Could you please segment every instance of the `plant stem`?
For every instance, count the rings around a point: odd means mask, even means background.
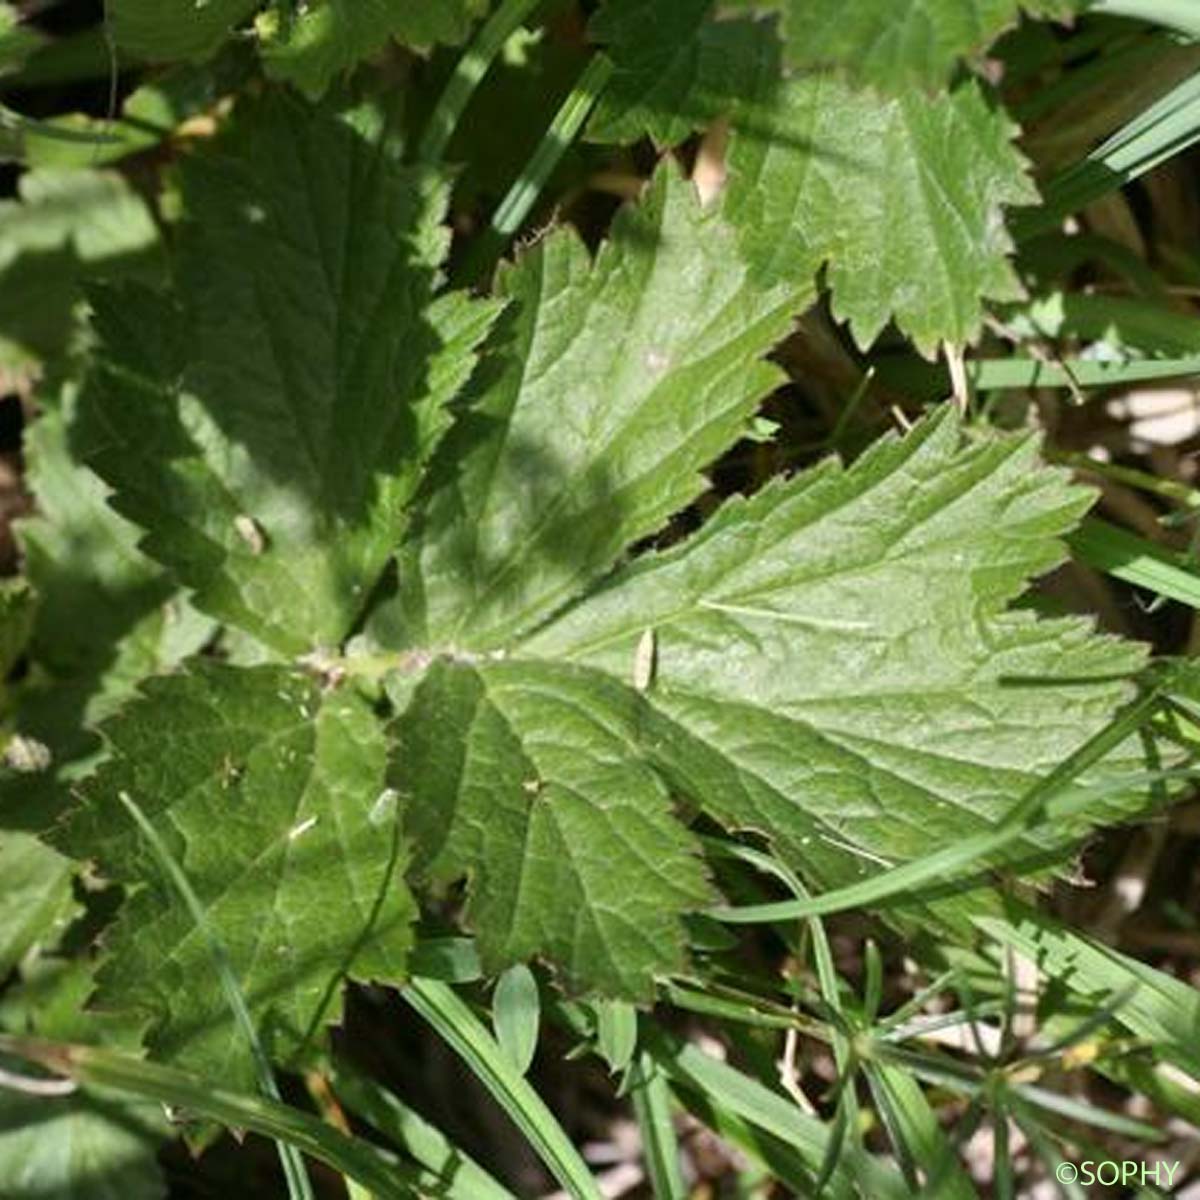
[[[460,58],[431,115],[417,150],[417,161],[432,165],[440,161],[461,117],[475,90],[487,73],[493,61],[508,39],[540,4],[542,0],[505,0],[479,31],[475,39]]]

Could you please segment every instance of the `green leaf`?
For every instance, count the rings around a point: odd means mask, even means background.
[[[168,1193],[155,1156],[165,1125],[160,1104],[130,1101],[118,1095],[99,1092],[56,1098],[36,1098],[0,1089],[0,1194],[9,1200],[161,1200]]]
[[[510,305],[511,316],[470,407],[448,439],[434,469],[421,527],[403,554],[401,603],[376,622],[375,634],[384,645],[485,649],[503,648],[607,571],[629,543],[655,532],[706,488],[702,470],[744,434],[759,403],[783,378],[776,367],[758,361],[788,330],[790,319],[811,297],[809,282],[766,288],[753,286],[737,256],[732,233],[715,212],[701,210],[693,188],[668,164],[658,172],[642,202],[622,210],[594,262],[577,234],[558,229],[499,275],[498,292]]]
[[[18,527],[26,575],[37,591],[38,603],[31,654],[44,676],[21,695],[23,722],[36,735],[45,738],[59,757],[74,752],[81,726],[105,718],[131,696],[142,677],[171,669],[211,638],[214,624],[193,610],[167,575],[136,548],[138,530],[107,506],[107,489],[88,468],[73,460],[70,443],[77,430],[77,388],[67,384],[25,433],[26,483],[36,501],[38,515],[22,520]]]
[[[276,95],[242,104],[225,137],[183,167],[184,223],[174,264],[177,293],[172,299],[133,290],[98,297],[96,326],[102,340],[85,397],[86,457],[115,490],[116,509],[148,531],[142,547],[194,590],[197,605],[287,655],[341,642],[355,622],[402,532],[406,505],[447,422],[446,405],[467,378],[495,307],[454,294],[433,298],[448,237],[439,224],[446,188],[430,171],[400,167],[381,146],[370,144],[335,114]]]
[[[239,1133],[249,1130],[293,1146],[365,1188],[380,1200],[408,1200],[427,1180],[409,1164],[368,1141],[344,1133],[318,1117],[266,1097],[234,1091],[225,1082],[186,1073],[127,1055],[85,1045],[68,1045],[31,1038],[0,1036],[0,1052],[18,1055],[85,1084],[91,1089],[102,1087],[157,1102],[157,1109],[168,1106],[220,1123]]]
[[[402,809],[406,833],[415,841],[417,877],[439,881],[472,875],[467,922],[477,927],[480,955],[489,974],[540,953],[549,956],[563,971],[569,989],[593,988],[612,996],[651,1000],[654,974],[682,966],[685,941],[681,913],[702,906],[709,894],[694,840],[674,818],[668,788],[637,751],[645,709],[639,694],[600,673],[539,663],[490,663],[482,667],[442,660],[431,667],[398,727],[393,783],[407,800]]]
[[[188,674],[150,680],[142,698],[102,727],[112,754],[79,792],[79,804],[54,840],[66,853],[95,860],[101,873],[119,882],[145,885],[128,899],[108,937],[96,1002],[102,1008],[137,1013],[151,1023],[148,1043],[157,1056],[200,1069],[212,1077],[251,1085],[255,1077],[244,1043],[228,1019],[223,993],[213,985],[209,944],[174,889],[164,880],[119,799],[123,792],[134,798],[180,864],[226,949],[238,982],[272,1056],[285,1061],[300,1053],[324,1023],[338,1018],[342,977],[395,980],[403,978],[413,907],[400,882],[401,848],[395,839],[395,799],[385,788],[383,731],[366,704],[351,694],[322,692],[312,678],[281,667],[241,668],[201,663]],[[163,728],[173,731],[170,756],[161,755]]]
[[[1003,223],[1003,206],[1033,203],[1038,197],[1011,142],[1015,127],[972,81],[937,99],[910,92],[891,99],[852,87],[835,76],[810,75],[777,85],[735,120],[725,214],[739,229],[742,252],[760,280],[808,279],[826,262],[835,316],[849,322],[857,343],[866,348],[892,318],[928,357],[943,340],[959,345],[973,340],[981,328],[984,299],[1012,300],[1023,294],[1008,257],[1013,246]]]
[[[135,56],[153,61],[208,58],[218,50],[235,26],[247,19],[260,6],[261,0],[205,0],[204,4],[192,0],[109,0],[106,11],[107,22],[117,46]]]
[[[476,18],[486,13],[490,0],[440,0],[434,5],[425,0],[317,0],[306,5],[288,21],[280,21],[274,14],[260,21],[261,49],[268,75],[292,83],[315,100],[324,94],[336,76],[383,49],[392,39],[414,47],[463,41]]]
[[[489,1092],[570,1196],[578,1200],[600,1200],[602,1194],[586,1163],[549,1108],[524,1077],[515,1071],[491,1035],[460,996],[444,983],[415,977],[402,991],[403,998],[442,1037]]]
[[[158,234],[148,206],[121,177],[112,172],[86,169],[48,168],[26,172],[18,182],[18,199],[0,201],[0,365],[25,364],[63,349],[73,328],[72,309],[80,297],[79,283],[90,278],[156,277]]]
[[[0,927],[0,977],[7,976],[31,947],[40,942],[54,943],[77,911],[72,892],[73,864],[28,834],[16,832],[0,831]]]
[[[537,1048],[540,1020],[540,1001],[536,979],[527,967],[518,963],[504,971],[499,977],[493,996],[492,1018],[496,1040],[512,1066],[521,1075],[527,1074]]]
[[[608,1065],[611,1073],[624,1072],[629,1066],[637,1049],[638,1019],[636,1010],[625,1002],[600,1000],[594,1004],[597,1022],[597,1049]]]
[[[33,626],[36,610],[34,595],[25,578],[0,580],[0,697],[3,697],[4,683],[26,649]],[[0,703],[0,714],[7,702],[3,699]]]
[[[656,671],[647,704],[670,724],[643,718],[643,747],[679,794],[701,804],[726,826],[758,830],[823,890],[987,830],[1045,773],[1100,728],[1129,689],[1118,680],[1144,661],[1138,646],[1095,636],[1084,621],[1039,621],[1028,611],[1006,611],[1031,575],[1046,571],[1065,557],[1060,540],[1091,500],[1060,471],[1038,467],[1036,442],[1028,437],[989,437],[964,444],[958,424],[945,412],[902,439],[884,438],[847,471],[832,459],[790,481],[773,482],[749,500],[730,500],[693,538],[671,551],[641,557],[523,644],[520,654],[567,660],[626,677],[646,627],[656,634]],[[1127,799],[1115,794],[1043,836],[1043,845],[1065,845],[1088,824],[1118,815]]]
[[[656,0],[608,0],[593,19],[589,31],[593,39],[602,44],[615,64],[614,73],[586,128],[589,139],[604,142],[631,142],[648,135],[662,145],[675,145],[721,116],[729,115],[759,76],[777,78],[780,70],[778,40],[771,24],[747,20],[711,21],[712,0],[675,0],[667,6]]]
[[[392,1092],[339,1057],[333,1065],[331,1081],[338,1098],[354,1115],[366,1121],[425,1168],[427,1174],[420,1182],[425,1192],[437,1194],[448,1200],[515,1200],[512,1194],[483,1169],[455,1143]]]
[[[40,33],[23,24],[19,13],[10,3],[0,3],[0,77],[20,67],[27,57],[40,47],[44,40]]]
[[[960,59],[977,57],[1006,29],[1016,24],[1021,12],[1065,19],[1082,6],[1079,0],[856,0],[850,5],[837,0],[733,0],[733,6],[782,9],[788,64],[795,68],[844,67],[868,82],[891,89],[931,87],[946,83]]]

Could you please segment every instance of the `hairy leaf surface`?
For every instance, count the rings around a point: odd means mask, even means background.
[[[565,228],[552,233],[500,276],[498,291],[511,307],[505,342],[489,365],[472,405],[447,441],[435,471],[421,531],[402,562],[403,612],[382,635],[396,645],[504,647],[608,570],[629,543],[655,532],[705,488],[702,470],[743,434],[756,407],[782,378],[777,368],[758,361],[787,331],[790,318],[811,296],[808,280],[764,288],[753,284],[738,258],[732,232],[714,212],[702,210],[693,189],[668,164],[659,171],[643,201],[622,211],[594,262],[578,236]]]
[[[103,727],[112,755],[80,790],[78,806],[54,840],[67,854],[94,860],[105,877],[137,886],[107,938],[96,1006],[131,1013],[150,1022],[149,1045],[158,1056],[185,1063],[212,1077],[254,1087],[250,1058],[213,978],[212,949],[171,884],[162,875],[119,798],[124,792],[146,813],[186,875],[228,953],[250,1010],[276,1057],[287,1060],[339,1013],[341,978],[399,980],[403,975],[414,907],[403,885],[394,798],[385,789],[385,746],[382,729],[366,703],[348,693],[324,694],[310,677],[282,667],[241,668],[199,663],[189,674],[149,680],[143,697]]]
[[[674,0],[670,5],[653,0],[608,0],[590,24],[590,35],[604,46],[614,63],[614,72],[588,124],[588,137],[602,142],[631,142],[648,135],[661,144],[672,146],[719,117],[730,115],[760,75],[777,79],[780,69],[778,39],[771,24],[752,20],[711,20],[712,0]]]
[[[559,964],[571,989],[597,988],[609,994],[651,999],[654,975],[683,967],[681,912],[702,906],[710,896],[694,840],[672,815],[670,793],[639,747],[649,716],[639,695],[601,673],[534,662],[471,665],[442,661],[430,670],[399,727],[393,779],[409,802],[404,809],[406,829],[420,849],[416,869],[425,877],[450,880],[473,874],[469,920],[479,928],[480,953],[489,972],[540,954]]]
[[[676,789],[729,826],[759,830],[822,887],[832,887],[980,831],[1007,811],[1031,783],[1101,727],[1127,691],[1115,678],[1139,667],[1143,652],[1133,644],[1095,636],[1084,621],[1035,619],[1031,613],[1005,611],[1030,576],[1052,568],[1064,555],[1058,539],[1090,501],[1059,472],[1036,466],[1036,444],[1027,437],[996,438],[963,447],[956,422],[944,417],[926,422],[904,440],[884,439],[847,471],[832,461],[744,500],[731,501],[682,547],[628,565],[571,611],[526,641],[520,653],[587,664],[626,679],[645,630],[655,632],[656,676],[648,700],[670,723],[654,754]],[[1053,833],[1061,845],[1088,823],[1120,811],[1111,799]]]
[[[226,137],[184,166],[185,223],[176,260],[177,296],[124,292],[99,298],[97,324],[102,340],[86,399],[88,457],[114,489],[117,509],[147,531],[144,548],[196,592],[196,604],[286,654],[338,643],[348,633],[400,535],[405,507],[448,420],[446,405],[465,380],[495,309],[454,294],[433,299],[447,236],[439,225],[445,187],[429,173],[401,167],[334,115],[274,95],[240,110]]]
[[[827,261],[835,315],[848,321],[859,345],[866,347],[892,318],[928,356],[942,340],[960,344],[973,340],[981,327],[984,299],[1011,300],[1023,294],[1008,257],[1013,245],[1004,225],[1003,206],[1032,203],[1038,196],[1011,141],[1014,129],[1003,112],[993,107],[973,82],[937,99],[910,92],[890,100],[831,76],[813,75],[768,86],[760,103],[749,105],[735,125],[725,214],[740,229],[742,253],[763,280],[806,279]]]

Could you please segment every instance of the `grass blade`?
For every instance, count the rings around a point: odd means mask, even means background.
[[[1022,838],[1049,799],[1131,736],[1160,707],[1162,683],[1151,688],[1045,777],[1035,783],[992,831],[970,837],[934,853],[887,870],[861,882],[812,897],[759,905],[716,908],[709,915],[731,923],[762,923],[828,914],[883,901],[935,882],[944,884],[970,870]]]
[[[1182,557],[1137,535],[1097,518],[1089,518],[1067,539],[1072,551],[1081,561],[1118,579],[1153,592],[1160,596],[1200,610],[1200,571],[1189,567]]]
[[[683,1200],[688,1194],[680,1169],[679,1148],[672,1119],[669,1087],[649,1054],[642,1052],[633,1068],[630,1093],[642,1140],[644,1160],[656,1200]]]
[[[143,835],[160,869],[177,891],[209,946],[219,980],[234,1019],[251,1053],[261,1093],[276,1101],[281,1099],[270,1062],[262,1045],[224,944],[215,928],[211,924],[186,875],[154,827],[133,799],[126,792],[120,792],[118,798]],[[289,1143],[276,1142],[291,1200],[313,1200],[313,1191],[301,1156]]]
[[[0,1052],[20,1057],[83,1084],[110,1088],[160,1102],[231,1128],[256,1132],[309,1155],[367,1188],[380,1200],[408,1200],[420,1194],[413,1173],[393,1156],[362,1140],[352,1138],[322,1120],[270,1098],[229,1091],[213,1081],[147,1061],[90,1046],[69,1045],[30,1038],[0,1035]]]
[[[758,1128],[799,1152],[814,1180],[824,1163],[831,1132],[823,1123],[804,1114],[795,1104],[753,1078],[695,1048],[654,1029],[646,1039],[647,1049],[658,1066],[674,1083],[702,1093],[711,1104]],[[869,1195],[875,1200],[910,1196],[908,1188],[900,1174],[864,1151],[850,1146],[842,1157],[829,1184],[833,1195]]]
[[[340,1059],[333,1068],[332,1081],[337,1096],[346,1107],[396,1144],[430,1172],[432,1177],[425,1186],[427,1191],[449,1200],[514,1200],[513,1195],[433,1125],[399,1099],[395,1094]]]
[[[1089,11],[1096,13],[1141,20],[1175,30],[1193,38],[1200,38],[1200,9],[1193,0],[1093,0]]]
[[[494,213],[490,227],[477,241],[464,268],[468,282],[481,279],[493,265],[509,240],[521,227],[553,171],[578,134],[613,72],[613,63],[604,53],[597,53],[588,63],[572,91],[563,103],[531,158]]]
[[[551,1172],[567,1192],[578,1200],[601,1200],[601,1195],[590,1171],[548,1108],[531,1086],[514,1068],[495,1040],[463,1000],[448,985],[429,979],[415,979],[402,990],[403,997],[446,1041],[471,1069],[530,1142]]]
[[[1052,179],[1043,190],[1044,204],[1039,208],[1028,211],[1014,220],[1012,228],[1016,239],[1023,240],[1055,229],[1065,217],[1132,181],[1188,148],[1200,139],[1200,75],[1193,75],[1182,82],[1107,140],[1083,160]]]
[[[975,392],[986,392],[1009,389],[1081,389],[1118,387],[1134,383],[1182,378],[1200,375],[1200,354],[1164,358],[1144,358],[1113,362],[1073,359],[1056,361],[1018,357],[968,360],[965,365],[968,382]],[[879,364],[879,377],[884,384],[921,398],[938,399],[950,393],[949,379],[944,367],[905,358]]]
[[[476,89],[507,40],[525,21],[538,6],[542,0],[505,0],[479,31],[475,39],[460,58],[430,118],[418,148],[417,157],[421,163],[435,164],[440,161],[465,109]]]

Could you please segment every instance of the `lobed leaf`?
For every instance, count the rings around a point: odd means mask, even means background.
[[[386,645],[497,649],[545,619],[609,569],[629,543],[656,532],[706,488],[702,470],[744,434],[758,405],[783,377],[776,368],[758,361],[788,330],[791,317],[811,296],[809,281],[757,287],[738,259],[732,232],[717,213],[702,209],[694,191],[668,164],[659,171],[641,203],[623,209],[594,262],[577,234],[557,229],[500,275],[497,291],[510,307],[503,344],[496,347],[470,405],[434,463],[420,526],[402,555],[400,603],[376,623],[376,634]]]
[[[326,1022],[338,1019],[342,978],[401,980],[415,908],[400,880],[404,861],[395,832],[395,798],[384,787],[385,747],[382,728],[366,703],[350,694],[323,693],[312,678],[283,667],[240,668],[200,662],[186,674],[149,680],[140,699],[103,726],[112,754],[78,792],[77,806],[52,841],[67,854],[94,861],[107,878],[137,886],[108,935],[95,1004],[102,1009],[130,1012],[150,1023],[148,1045],[160,1058],[187,1064],[207,1075],[253,1088],[254,1074],[244,1042],[230,1022],[221,990],[211,984],[210,946],[169,881],[164,880],[118,798],[125,792],[137,802],[180,864],[227,950],[239,985],[274,1057],[282,1061],[299,1054]]]
[[[867,347],[892,318],[928,357],[943,340],[957,345],[974,340],[982,325],[984,299],[1013,300],[1024,294],[1008,258],[1013,246],[1004,224],[1004,206],[1035,203],[1037,194],[1011,141],[1015,128],[973,82],[935,99],[912,92],[886,99],[828,75],[811,75],[775,85],[735,120],[724,214],[738,228],[741,250],[759,280],[809,279],[826,262],[835,316],[848,322],[859,346]]]
[[[418,878],[452,880],[469,873],[473,879],[467,920],[477,928],[480,955],[489,974],[536,955],[546,955],[562,969],[567,987],[650,1000],[655,975],[683,967],[685,938],[680,916],[711,899],[694,839],[673,816],[669,790],[638,749],[646,716],[638,694],[599,673],[535,662],[493,663],[480,667],[442,661],[430,668],[398,728],[392,780],[405,798],[403,823],[416,848],[414,864]]]
[[[440,225],[445,185],[429,171],[398,166],[384,147],[369,143],[335,114],[273,95],[244,105],[215,147],[185,163],[183,193],[188,216],[174,257],[177,293],[169,299],[132,290],[98,296],[96,324],[101,342],[84,402],[86,458],[114,488],[116,509],[147,531],[142,547],[195,591],[196,605],[288,655],[342,642],[358,617],[403,530],[405,508],[449,419],[446,407],[467,377],[496,308],[453,293],[434,299],[447,238]]]
[[[627,676],[646,628],[654,631],[657,664],[648,704],[670,723],[659,728],[651,757],[674,787],[730,828],[755,829],[823,890],[949,844],[998,820],[1034,781],[1100,728],[1129,689],[1119,680],[1144,662],[1138,646],[1095,635],[1079,620],[1044,621],[1005,608],[1029,580],[1063,559],[1062,535],[1091,501],[1059,471],[1038,467],[1036,442],[1027,437],[999,437],[963,444],[958,424],[945,412],[902,439],[884,438],[847,471],[832,460],[792,480],[772,483],[751,499],[730,501],[692,538],[671,551],[643,556],[523,643],[521,654],[588,665],[618,677]],[[1081,826],[1121,812],[1120,796],[1096,804]],[[1062,846],[1081,831],[1078,818],[1046,835]]]

